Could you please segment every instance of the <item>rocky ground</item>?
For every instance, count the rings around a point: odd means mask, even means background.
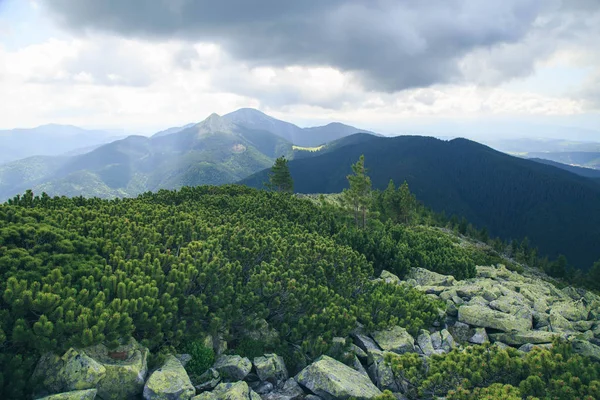
[[[384,360],[387,353],[415,352],[425,357],[446,352],[473,344],[496,343],[500,346],[512,346],[526,353],[536,346],[550,346],[556,336],[572,342],[575,351],[600,361],[600,297],[589,292],[568,287],[561,290],[533,273],[518,274],[499,266],[477,267],[477,278],[462,281],[422,269],[413,269],[405,283],[385,270],[378,279],[401,284],[408,284],[446,303],[445,310],[440,310],[440,322],[414,337],[401,327],[375,332],[366,332],[359,327],[347,338],[334,338],[337,349],[331,356],[322,356],[291,378],[282,357],[270,353],[252,360],[235,355],[220,355],[214,365],[194,383],[185,371],[186,355],[168,356],[161,368],[148,372],[147,361],[148,351],[134,341],[110,351],[103,344],[82,350],[71,349],[61,356],[49,354],[41,358],[33,378],[42,383],[43,390],[38,397],[50,400],[126,399],[130,398],[200,400],[291,400],[305,398],[309,400],[358,399],[371,399],[387,389],[397,394],[397,398],[402,398],[402,389]]]

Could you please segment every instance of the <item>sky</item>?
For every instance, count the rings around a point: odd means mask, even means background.
[[[0,130],[54,123],[146,133],[202,120],[213,112],[223,114],[242,107],[254,107],[270,115],[305,126],[338,121],[388,134],[419,133],[458,135],[554,136],[600,141],[600,0],[511,0],[495,1],[469,0],[306,0],[300,1],[248,0],[0,0]]]

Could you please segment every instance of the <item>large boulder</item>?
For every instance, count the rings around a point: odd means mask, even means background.
[[[528,331],[524,332],[517,332],[495,333],[490,334],[489,336],[494,342],[498,341],[515,346],[520,346],[528,343],[533,344],[551,343],[554,338],[558,336],[556,332],[538,331]]]
[[[407,280],[412,279],[416,281],[417,285],[422,286],[452,286],[456,281],[454,277],[449,275],[444,275],[425,269],[416,267],[410,270],[406,277]]]
[[[476,344],[483,344],[489,342],[489,338],[485,329],[486,328],[475,328],[475,332],[472,337],[467,340],[471,343]]]
[[[550,312],[549,321],[549,325],[552,331],[557,332],[566,332],[575,331],[572,323],[560,314],[559,310],[553,308]]]
[[[352,334],[352,336],[357,346],[363,350],[363,351],[367,352],[370,350],[381,350],[381,349],[373,339],[363,333],[356,332]]]
[[[39,400],[94,400],[97,393],[97,389],[88,389],[86,390],[79,390],[62,393],[51,395],[38,399]]]
[[[456,322],[453,326],[448,328],[448,330],[452,335],[456,341],[462,344],[466,343],[473,335],[473,329],[468,325],[461,322]]]
[[[381,390],[389,390],[395,392],[397,392],[400,388],[399,384],[395,380],[393,372],[390,366],[385,361],[385,357],[389,352],[375,350],[369,351],[368,368],[368,375],[373,383]]]
[[[241,381],[233,383],[221,383],[211,392],[205,392],[192,398],[194,400],[261,400],[260,396],[249,388],[248,383]]]
[[[220,373],[222,380],[231,382],[243,380],[250,372],[252,368],[252,364],[248,358],[237,355],[221,355],[212,367]]]
[[[600,361],[600,347],[589,342],[584,340],[574,340],[572,344],[574,352],[589,357],[595,361]]]
[[[105,377],[106,373],[106,368],[96,361],[80,351],[71,348],[63,355],[62,359],[64,363],[58,374],[58,378],[63,384],[63,390],[68,391],[75,391],[95,388],[99,381]]]
[[[283,358],[275,354],[266,354],[263,356],[254,358],[254,364],[258,376],[261,381],[268,381],[272,383],[288,379],[288,373]]]
[[[148,349],[140,345],[132,338],[130,340],[114,349],[110,350],[105,346],[101,344],[83,349],[85,354],[99,363],[105,368],[106,372],[104,377],[97,384],[98,396],[104,400],[113,400],[130,398],[140,396],[143,390],[147,371],[147,363]]]
[[[358,399],[370,399],[381,394],[381,391],[364,375],[328,356],[322,356],[313,363],[302,370],[295,378],[298,383],[317,395],[326,400],[334,400],[338,399],[345,400],[351,397]]]
[[[284,383],[282,387],[276,389],[276,390],[266,394],[261,398],[264,400],[296,400],[304,398],[304,392],[297,382],[292,378],[290,378]]]
[[[415,351],[414,344],[414,339],[404,328],[397,326],[392,327],[392,328],[385,330],[373,332],[371,335],[380,348],[385,351],[389,351],[401,354]]]
[[[194,383],[197,391],[201,392],[211,390],[213,389],[220,383],[221,379],[219,372],[215,368],[210,368],[202,374],[197,378],[196,378]]]
[[[431,356],[431,355],[435,354],[435,349],[433,345],[431,336],[429,332],[425,330],[421,330],[420,333],[417,338],[417,342],[421,350],[425,356]]]
[[[188,400],[195,395],[195,389],[191,382],[185,369],[179,360],[172,355],[167,357],[162,367],[152,373],[146,382],[143,391],[144,400]]]
[[[487,307],[479,305],[464,305],[459,308],[458,319],[461,322],[477,327],[481,327],[490,328],[506,332],[514,331],[527,331],[532,329],[532,321],[531,316],[527,318],[515,316],[491,309]]]
[[[380,275],[380,279],[381,279],[387,283],[391,283],[400,284],[401,282],[398,276],[388,271],[384,270],[383,269]]]
[[[554,312],[559,314],[565,318],[570,321],[580,321],[588,319],[589,312],[583,304],[582,302],[574,302],[566,301],[562,302],[553,304],[551,308]]]

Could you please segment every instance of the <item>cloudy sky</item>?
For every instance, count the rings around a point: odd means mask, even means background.
[[[542,135],[548,130],[572,127],[574,132],[600,142],[600,0],[429,0],[310,0],[294,1],[268,0],[0,0],[0,129],[58,123],[97,128],[119,128],[146,133],[203,119],[213,112],[223,114],[241,107],[254,107],[279,118],[306,125],[336,120],[389,133],[400,133],[413,130],[514,132]]]

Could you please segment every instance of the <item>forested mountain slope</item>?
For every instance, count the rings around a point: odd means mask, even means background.
[[[292,153],[292,144],[270,132],[245,128],[226,121],[216,115],[212,115],[203,122],[176,132],[152,137],[132,136],[102,146],[87,153],[70,157],[39,157],[22,160],[0,166],[0,200],[4,200],[29,188],[33,189],[35,193],[45,192],[51,195],[114,197],[132,196],[150,190],[179,188],[186,185],[221,184],[234,182],[271,165],[276,157],[284,155],[289,157]]]
[[[542,253],[555,258],[558,254],[565,254],[570,262],[581,268],[589,268],[600,256],[600,187],[592,181],[554,167],[507,155],[466,139],[444,141],[432,138],[403,136],[392,138],[371,137],[367,140],[361,135],[359,143],[352,143],[356,138],[350,137],[337,142],[334,149],[325,148],[311,157],[290,161],[289,166],[297,193],[337,193],[346,187],[346,177],[351,171],[349,167],[361,154],[365,154],[366,166],[375,188],[384,189],[391,178],[398,183],[406,180],[419,200],[436,211],[465,217],[476,226],[487,227],[491,234],[507,239],[521,239],[527,236]],[[268,172],[264,171],[241,181],[250,186],[261,187]]]

